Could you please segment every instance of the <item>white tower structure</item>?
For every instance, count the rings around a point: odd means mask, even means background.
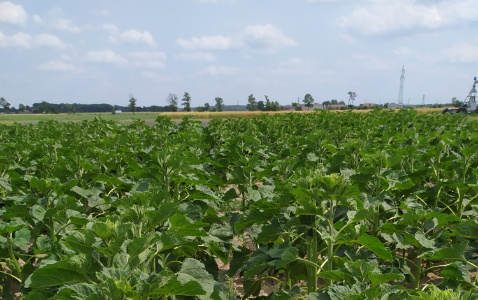
[[[402,68],[400,80],[400,85],[398,97],[398,101],[399,107],[403,108],[403,92],[404,86],[405,74],[405,70],[403,65]]]
[[[422,102],[422,106],[425,106],[425,95],[423,95]]]
[[[477,109],[477,105],[476,98],[478,98],[478,94],[477,92],[476,85],[478,82],[477,77],[474,77],[474,83],[472,88],[467,97],[469,102],[468,106],[471,111],[475,111]]]

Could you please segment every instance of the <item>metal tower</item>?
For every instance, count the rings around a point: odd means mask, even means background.
[[[405,73],[404,65],[403,64],[402,68],[400,80],[400,85],[398,97],[398,101],[399,107],[403,108],[403,91],[404,87]]]

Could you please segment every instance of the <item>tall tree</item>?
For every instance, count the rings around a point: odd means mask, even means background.
[[[25,105],[21,104],[19,104],[19,110],[20,112],[24,112],[25,110]]]
[[[220,97],[216,97],[215,99],[216,103],[215,108],[216,106],[216,111],[221,112],[223,111],[224,107],[224,103],[222,98]]]
[[[48,108],[48,103],[46,101],[42,101],[41,104],[41,111],[42,113],[46,113]]]
[[[178,110],[178,98],[176,94],[172,93],[170,93],[166,99],[170,107],[172,112],[177,112]]]
[[[356,92],[350,91],[347,93],[349,96],[349,105],[352,105],[353,107],[353,102],[355,99],[357,95]]]
[[[134,97],[131,97],[129,100],[129,108],[131,112],[132,110],[133,114],[135,114],[136,109],[136,105],[137,101]]]
[[[312,108],[314,104],[314,100],[312,96],[310,94],[306,94],[303,100],[303,102],[308,109]]]
[[[191,98],[188,92],[185,92],[183,97],[182,100],[182,106],[184,106],[184,111],[189,112],[191,111]]]
[[[0,105],[3,107],[4,111],[8,113],[10,110],[10,104],[7,100],[2,97],[0,99]]]
[[[266,111],[266,107],[264,101],[261,100],[257,102],[257,109],[260,111]]]
[[[266,102],[265,105],[264,110],[267,111],[273,111],[274,109],[273,104],[274,103],[270,101],[267,95],[265,95]]]
[[[248,102],[247,106],[246,106],[249,111],[253,111],[257,110],[257,104],[256,99],[253,95],[252,93],[248,98]]]
[[[331,103],[331,101],[324,101],[322,104],[323,108],[327,109],[328,107]]]
[[[205,103],[204,106],[204,111],[208,112],[210,109],[210,104],[209,103]]]

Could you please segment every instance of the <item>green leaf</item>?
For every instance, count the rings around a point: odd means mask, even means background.
[[[457,235],[468,238],[477,239],[478,239],[478,223],[474,220],[468,220],[459,224],[453,228],[453,230]]]
[[[173,215],[169,220],[171,224],[171,230],[175,230],[185,236],[207,236],[207,234],[204,230],[200,229],[202,228],[209,225],[209,224],[201,222],[190,222],[185,216],[181,215]]]
[[[85,269],[87,269],[87,264],[84,258],[75,257],[74,258],[47,265],[38,269],[26,280],[25,285],[28,288],[44,288],[82,282],[88,282],[88,279],[86,275]]]
[[[30,180],[30,187],[35,189],[39,191],[43,196],[45,196],[47,195],[50,188],[48,183],[44,180],[39,179],[36,177],[32,177]]]
[[[43,221],[46,213],[46,209],[39,205],[34,205],[31,210],[31,213],[33,217],[39,221]]]
[[[431,240],[428,240],[423,232],[417,231],[414,236],[415,238],[420,244],[423,247],[431,249],[436,249],[435,245],[435,241]]]
[[[468,245],[468,241],[464,241],[459,243],[450,245],[448,248],[445,248],[437,251],[431,255],[426,255],[427,259],[440,260],[464,260],[464,254],[465,250]]]
[[[213,293],[215,281],[212,275],[207,272],[203,263],[195,259],[190,258],[186,258],[181,266],[181,268],[178,274],[178,280],[184,284],[193,280],[200,284],[201,288],[207,293],[203,296],[198,297],[201,299],[209,299],[209,296]]]
[[[24,219],[30,217],[30,212],[29,208],[25,205],[13,205],[9,207],[8,207],[3,217],[6,220],[10,220],[14,218],[20,218]]]
[[[445,278],[449,278],[453,280],[462,281],[464,281],[470,283],[471,281],[470,277],[470,273],[466,266],[462,264],[452,264],[447,266],[443,269],[441,273]]]
[[[346,276],[346,275],[344,272],[340,271],[321,271],[317,276],[320,278],[327,280],[339,281],[344,281]]]
[[[368,274],[372,284],[372,287],[376,287],[380,285],[381,284],[392,281],[400,281],[404,279],[405,278],[402,274],[396,273],[387,273],[383,274],[372,273]]]
[[[154,289],[149,295],[172,295],[189,296],[194,297],[207,294],[198,282],[192,280],[187,282],[183,284],[176,278],[168,278],[168,280],[159,287]]]
[[[374,253],[379,257],[387,261],[391,262],[393,259],[391,251],[391,250],[384,247],[383,243],[377,238],[366,234],[361,236],[355,241],[358,243],[364,246],[368,249]]]
[[[150,232],[150,233],[142,237],[134,239],[128,246],[127,249],[127,253],[131,256],[131,260],[132,259],[138,256],[143,252],[155,244],[155,243],[157,239],[158,241],[159,237],[155,232]]]
[[[95,241],[94,235],[91,231],[85,230],[75,231],[70,234],[63,242],[68,248],[77,252],[86,254],[91,255],[94,250],[92,246]]]
[[[89,189],[86,189],[86,190],[78,186],[75,186],[70,190],[81,196],[87,199],[88,199],[94,196],[98,196],[101,192],[102,191],[97,188],[95,188],[93,187]]]
[[[29,228],[23,228],[15,232],[15,237],[13,240],[13,244],[17,247],[21,249],[23,251],[27,251],[30,247],[31,242],[30,239],[31,237]]]

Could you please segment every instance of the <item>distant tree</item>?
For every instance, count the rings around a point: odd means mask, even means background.
[[[0,104],[3,108],[4,111],[8,113],[10,110],[10,104],[7,100],[2,97],[0,99]]]
[[[257,109],[260,111],[266,111],[266,107],[264,101],[260,100],[262,101],[258,101],[257,104]]]
[[[385,103],[383,106],[384,108],[388,108],[389,103]]]
[[[191,98],[188,92],[185,92],[183,97],[182,100],[182,106],[184,106],[184,111],[189,112],[191,111]]]
[[[338,100],[334,99],[333,98],[330,102],[330,104],[334,105],[338,105],[339,104]]]
[[[459,100],[455,97],[453,97],[451,101],[451,104],[455,107],[459,107],[463,106],[464,102],[463,102]]]
[[[280,111],[281,109],[281,108],[280,104],[276,101],[272,102],[272,109],[270,110],[275,111]],[[266,105],[267,107],[267,104]]]
[[[331,103],[331,101],[324,101],[322,104],[323,108],[327,109],[328,107]]]
[[[215,99],[216,103],[215,107],[217,112],[222,112],[224,108],[224,103],[222,98],[220,97],[216,97]]]
[[[310,94],[306,94],[303,100],[303,102],[308,109],[312,108],[314,103],[314,99],[313,98]]]
[[[19,104],[19,111],[23,113],[25,110],[25,105],[21,104]]]
[[[349,91],[347,94],[349,95],[349,106],[350,104],[353,105],[353,101],[354,101],[357,95],[356,92]]]
[[[255,97],[254,97],[252,93],[248,98],[248,102],[247,106],[246,106],[249,111],[254,111],[258,109],[257,104]]]
[[[210,109],[210,104],[209,103],[205,103],[204,106],[204,111],[208,112]]]
[[[40,107],[41,111],[40,109],[40,112],[45,113],[47,113],[48,105],[49,104],[45,101],[42,101]]]
[[[338,102],[338,104],[345,105],[345,103],[342,99],[342,101]]]
[[[302,111],[302,106],[297,102],[293,102],[292,105],[295,109],[295,111]]]
[[[137,108],[136,106],[137,100],[133,97],[131,97],[129,100],[129,107],[130,111],[132,111],[134,115]]]
[[[166,99],[170,107],[172,112],[177,112],[178,110],[178,98],[176,94],[172,93],[170,93]]]

